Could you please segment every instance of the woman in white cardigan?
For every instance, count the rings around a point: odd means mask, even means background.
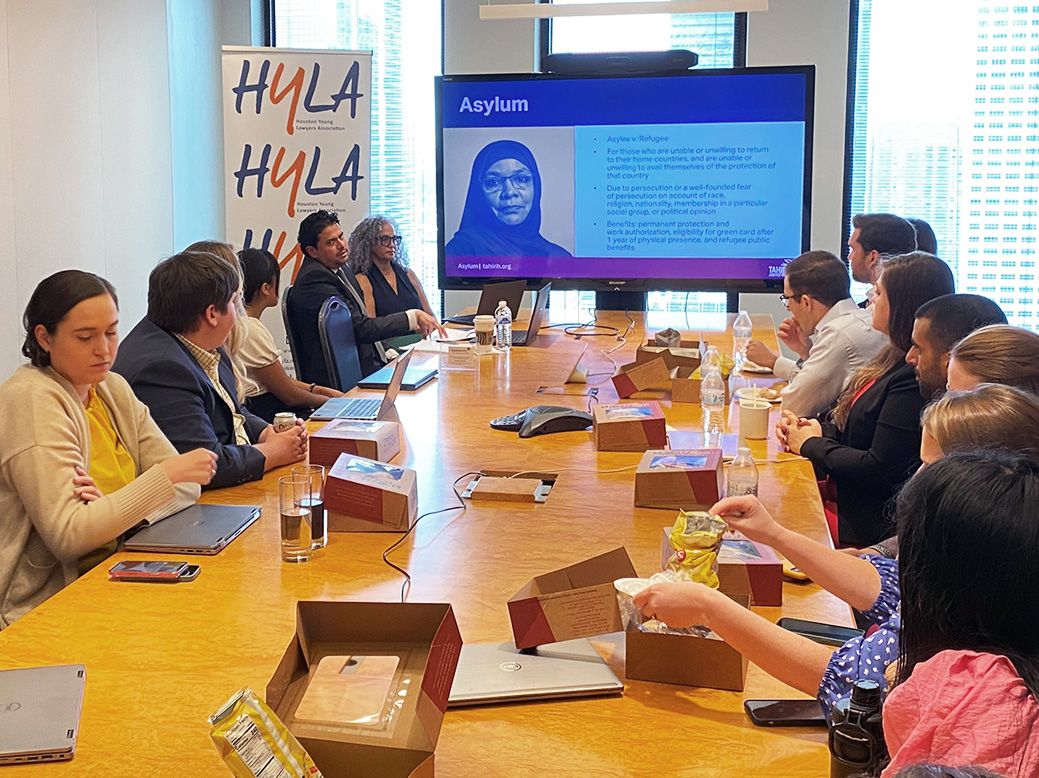
[[[179,456],[122,377],[109,372],[118,348],[118,307],[114,290],[105,279],[79,270],[65,270],[48,277],[35,289],[24,314],[26,337],[22,351],[32,364],[21,367],[0,388],[0,558],[0,628],[5,627],[76,578],[85,558],[94,562],[120,535],[141,522],[160,518],[193,503],[214,472],[215,455],[201,448]]]

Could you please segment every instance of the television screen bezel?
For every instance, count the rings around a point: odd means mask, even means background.
[[[549,73],[489,74],[447,74],[435,77],[436,173],[438,277],[440,290],[469,290],[482,288],[485,284],[521,278],[496,276],[464,277],[446,275],[445,246],[447,242],[445,220],[443,122],[442,86],[446,83],[485,83],[499,81],[543,81],[666,78],[695,78],[711,76],[725,76],[799,74],[805,78],[805,96],[804,177],[802,189],[802,210],[801,253],[808,251],[810,246],[815,94],[815,65],[793,65],[785,66],[726,68],[654,73],[613,73],[576,75]],[[527,289],[535,289],[550,281],[554,290],[581,290],[639,292],[660,291],[695,291],[758,292],[782,286],[782,278],[758,279],[669,279],[526,277]]]

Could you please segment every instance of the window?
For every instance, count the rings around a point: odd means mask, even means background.
[[[338,0],[273,0],[273,45],[286,48],[373,50],[372,87],[371,211],[395,218],[408,248],[411,266],[420,279],[435,315],[439,313],[440,299],[437,276],[434,123],[432,79],[442,71],[441,3],[434,0],[381,0],[377,2],[342,2]],[[348,233],[351,225],[342,225]]]
[[[700,13],[696,14],[655,14],[608,17],[557,18],[551,21],[548,30],[548,53],[581,53],[619,51],[659,51],[678,48],[691,50],[699,55],[698,68],[730,68],[745,62],[745,36],[739,33],[745,23],[744,14],[722,13]],[[650,292],[646,309],[656,311],[699,313],[717,313],[726,311],[726,294],[716,292],[688,293],[682,292]],[[553,299],[552,306],[565,305],[567,309],[576,308],[584,312],[594,307],[594,295],[589,292],[552,292],[553,297],[565,295],[566,303]],[[551,0],[556,4],[589,2],[593,0]]]
[[[997,274],[968,273],[968,258],[982,243],[985,255],[997,257],[983,263],[999,270],[1014,271],[1020,243],[1029,242],[1036,228],[1031,210],[1021,221],[995,221],[1000,217],[1018,218],[1020,186],[998,184],[1022,178],[1021,173],[1002,171],[1033,165],[1026,157],[1036,153],[1036,134],[1004,133],[1004,91],[1035,90],[1035,73],[1021,68],[1006,69],[1006,32],[991,34],[989,30],[1023,23],[1039,25],[1039,6],[1015,6],[980,3],[948,4],[939,16],[930,0],[858,0],[857,38],[852,52],[855,76],[850,100],[851,132],[850,184],[846,203],[848,224],[855,213],[886,211],[928,220],[937,235],[940,254],[955,272],[958,291],[994,295],[996,287],[980,285],[980,280],[993,280]],[[1012,323],[1036,329],[1035,318],[1024,314],[1039,307],[1039,296],[1028,300],[1014,299],[1006,312]],[[978,210],[978,179],[987,180],[984,214]],[[1020,129],[1021,121],[1013,121],[1006,129]],[[1033,173],[1023,173],[1027,181],[1039,177]],[[1008,115],[1021,117],[1022,111],[1010,111]],[[990,47],[989,35],[1000,43]],[[1021,103],[1023,98],[1009,98],[1011,103]],[[1009,64],[1024,65],[1020,57]],[[1012,51],[1024,51],[1019,44]]]

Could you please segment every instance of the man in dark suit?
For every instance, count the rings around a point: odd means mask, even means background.
[[[301,423],[289,431],[278,433],[268,424],[240,406],[231,361],[222,346],[236,321],[235,300],[239,292],[240,276],[230,264],[209,253],[184,252],[161,261],[149,277],[148,313],[123,340],[113,369],[127,380],[138,398],[148,406],[157,424],[181,454],[201,446],[217,454],[217,468],[209,488],[230,486],[261,478],[267,470],[304,459],[306,452],[306,434]]]
[[[416,309],[381,317],[370,317],[365,308],[357,280],[346,265],[348,257],[347,239],[340,226],[337,213],[321,210],[306,217],[300,224],[298,241],[305,256],[288,297],[289,320],[296,339],[302,381],[330,385],[318,333],[318,316],[325,301],[334,295],[340,297],[349,309],[352,319],[362,375],[369,375],[385,363],[378,341],[418,331],[425,335],[436,330],[446,337],[446,332],[435,318],[423,311]]]

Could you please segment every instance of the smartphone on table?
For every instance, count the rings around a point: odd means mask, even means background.
[[[814,699],[776,700],[744,700],[744,708],[753,723],[758,726],[827,726],[819,701]]]
[[[136,582],[152,582],[171,583],[194,580],[200,572],[200,566],[183,562],[147,561],[137,561],[123,560],[109,569],[110,580]]]
[[[784,617],[778,620],[777,625],[783,628],[825,645],[837,647],[843,646],[847,641],[857,637],[861,637],[864,633],[862,630],[854,628]]]

